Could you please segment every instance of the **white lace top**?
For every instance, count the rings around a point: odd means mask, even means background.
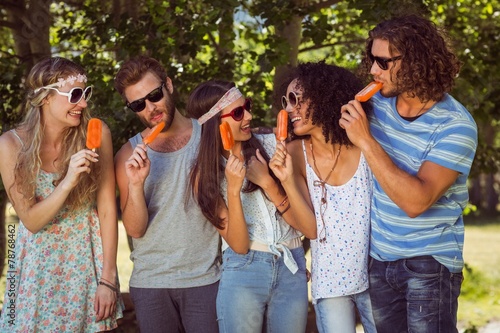
[[[288,248],[282,244],[292,239],[303,236],[300,232],[288,225],[284,219],[277,213],[275,205],[265,197],[261,190],[257,190],[249,193],[245,193],[241,192],[241,199],[243,207],[243,211],[248,229],[250,240],[268,245],[271,252],[280,256],[284,253],[286,266],[294,273],[298,270],[297,265]],[[255,135],[262,144],[269,157],[274,154],[276,143],[274,134]],[[224,178],[220,186],[221,192],[227,205],[227,180]],[[222,249],[224,250],[229,246],[223,239]],[[227,160],[224,159],[224,166]],[[247,180],[245,179],[244,187]]]

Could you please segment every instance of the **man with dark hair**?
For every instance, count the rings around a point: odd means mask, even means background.
[[[115,158],[116,177],[119,189],[123,223],[127,232],[133,239],[134,250],[131,255],[134,267],[130,282],[130,290],[141,332],[218,332],[215,306],[219,277],[219,237],[217,231],[204,217],[197,205],[189,195],[188,182],[191,166],[196,156],[201,135],[201,129],[197,122],[183,116],[175,107],[172,82],[159,62],[149,57],[140,56],[124,63],[115,78],[115,88],[125,100],[127,107],[135,113],[147,128],[133,137],[120,149]],[[165,127],[155,140],[147,145],[142,141],[159,122],[165,122]]]
[[[382,22],[370,31],[363,63],[377,81],[383,83],[382,90],[372,98],[374,111],[367,117],[359,102],[353,100],[342,107],[341,126],[345,128],[351,141],[361,149],[374,175],[374,189],[371,218],[372,227],[370,255],[370,294],[378,332],[456,332],[458,301],[462,281],[464,228],[462,212],[468,201],[467,179],[477,146],[477,127],[470,113],[448,93],[460,68],[460,63],[448,46],[442,34],[432,22],[418,16],[411,15]]]

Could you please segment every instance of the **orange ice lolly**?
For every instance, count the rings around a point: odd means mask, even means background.
[[[165,126],[165,122],[163,121],[159,123],[151,130],[150,134],[143,139],[143,143],[146,145],[150,144],[157,136],[163,129]]]
[[[287,138],[288,132],[288,128],[287,130],[288,124],[288,113],[287,111],[282,109],[278,114],[277,119],[277,127],[276,136],[279,141],[283,142]]]
[[[234,145],[234,140],[232,132],[230,127],[228,123],[224,121],[220,124],[219,129],[220,127],[220,133],[224,149],[228,151],[232,154],[232,149]]]
[[[101,146],[102,127],[102,123],[100,119],[96,118],[91,118],[88,123],[87,130],[87,132],[86,147],[94,151]]]
[[[383,85],[382,83],[377,81],[372,81],[374,82],[369,83],[366,87],[356,94],[355,99],[360,102],[365,102],[369,100],[375,93],[381,89]]]

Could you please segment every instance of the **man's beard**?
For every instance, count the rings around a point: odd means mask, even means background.
[[[175,104],[171,94],[170,95],[167,91],[164,104],[158,109],[162,110],[161,113],[165,113],[167,116],[165,120],[165,126],[163,131],[164,131],[168,130],[172,123],[175,115]],[[141,120],[144,125],[150,128],[154,127],[157,124],[153,124],[148,121],[150,120],[142,119]],[[166,109],[166,112],[162,111]]]
[[[385,92],[380,92],[382,96],[388,98],[400,96],[401,92],[397,87],[398,86],[393,86],[389,91]]]

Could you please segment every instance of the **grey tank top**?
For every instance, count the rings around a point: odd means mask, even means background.
[[[197,155],[201,134],[201,128],[196,121],[192,120],[193,131],[190,140],[183,148],[171,153],[160,153],[148,148],[147,152],[151,163],[150,173],[145,182],[144,189],[149,216],[148,227],[143,237],[133,239],[134,250],[131,255],[134,266],[130,282],[130,287],[143,288],[185,288],[203,286],[217,282],[220,277],[220,238],[216,229],[202,214],[198,206],[191,196],[189,203],[185,206],[185,195],[190,192],[188,188],[190,169]],[[133,148],[143,140],[140,133],[129,140]]]

